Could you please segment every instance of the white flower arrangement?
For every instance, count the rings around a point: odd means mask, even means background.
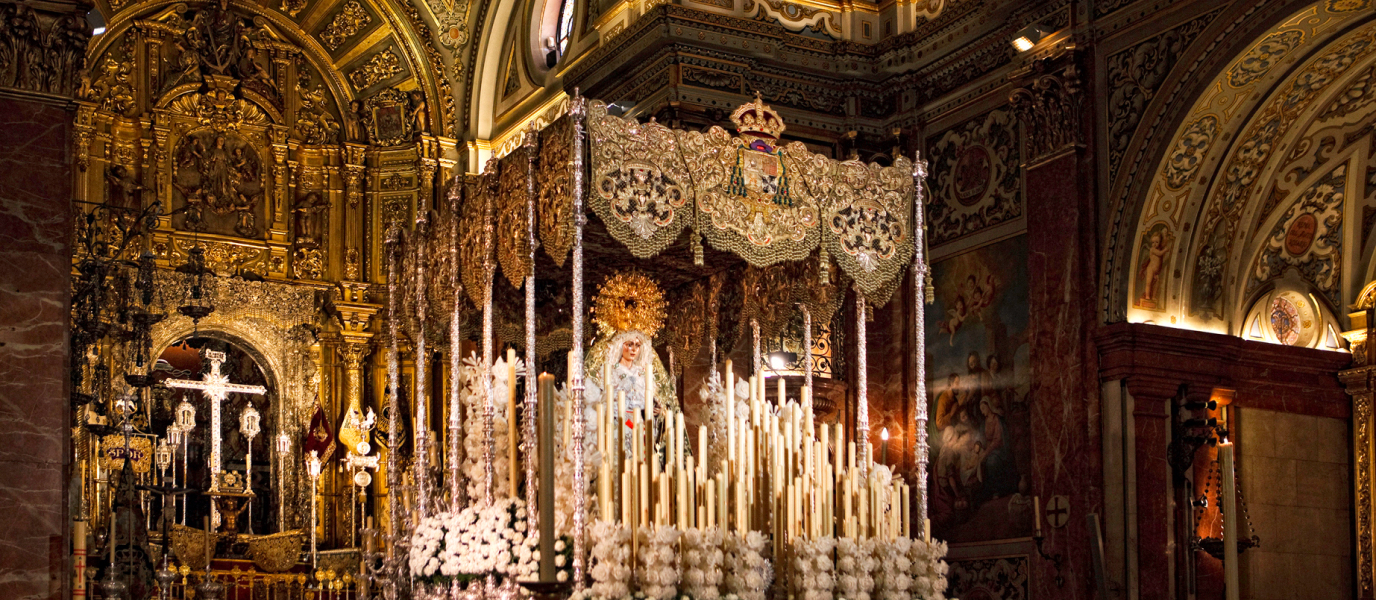
[[[462,468],[467,484],[468,499],[482,499],[486,479],[483,462],[483,399],[484,395],[481,361],[475,354],[470,354],[463,361],[467,385],[460,397],[465,407],[464,424],[464,456]],[[493,380],[493,464],[494,496],[501,499],[508,495],[507,486],[500,484],[507,481],[508,461],[506,457],[508,445],[507,404],[507,366],[504,358],[498,358],[492,368]],[[517,363],[518,377],[524,372],[524,364],[518,358]]]
[[[599,598],[627,598],[630,594],[630,583],[632,572],[630,561],[631,546],[629,528],[597,519],[590,529],[592,544],[591,553],[592,557],[590,573],[593,583],[588,593]]]
[[[644,527],[638,530],[640,549],[637,557],[640,567],[637,574],[640,589],[649,599],[672,600],[676,595],[680,576],[677,543],[681,532],[674,527],[662,527],[655,529]]]
[[[681,557],[683,593],[695,600],[718,600],[720,593],[719,587],[723,581],[721,567],[724,555],[721,549],[722,539],[722,530],[716,526],[706,529],[689,529],[683,532]]]
[[[878,562],[872,557],[876,543],[874,539],[857,540],[850,538],[841,538],[837,544],[837,559],[836,566],[838,595],[846,600],[870,600],[870,594],[874,586],[873,574]]]
[[[879,600],[911,600],[912,578],[911,574],[912,562],[908,555],[913,541],[905,537],[898,537],[891,541],[883,541],[876,543],[875,556],[879,566],[875,579],[876,588],[875,594]]]
[[[487,507],[471,506],[457,513],[440,513],[422,521],[413,533],[408,557],[411,574],[415,580],[431,584],[445,583],[455,580],[465,581],[490,573],[509,578],[521,579],[528,578],[535,572],[537,554],[530,550],[536,541],[533,535],[527,536],[527,514],[523,501],[506,499]]]
[[[565,386],[557,386],[555,392],[555,439],[556,443],[555,458],[555,532],[566,533],[572,531],[574,508],[573,479],[573,451],[565,446],[566,429],[572,427],[567,416],[570,411],[566,404],[571,401]],[[585,504],[585,523],[591,523],[589,516],[597,514],[595,478],[602,458],[597,450],[597,415],[595,407],[585,403],[584,412],[584,477],[587,500]]]
[[[771,562],[764,554],[768,546],[768,537],[757,531],[751,531],[743,535],[736,532],[723,535],[723,549],[727,559],[724,566],[725,586],[729,596],[737,596],[742,600],[765,600],[768,591],[774,575]]]
[[[796,539],[792,545],[791,572],[792,587],[794,596],[803,600],[832,600],[835,583],[835,575],[832,554],[836,544],[835,538],[824,537],[815,539]]]
[[[913,539],[907,554],[911,562],[912,584],[911,588],[913,597],[925,600],[945,600],[944,593],[948,587],[947,574],[949,566],[943,559],[947,552],[948,548],[946,543],[934,539],[929,543],[921,539]]]
[[[715,465],[726,457],[727,436],[727,423],[725,406],[726,400],[725,388],[722,381],[721,374],[714,369],[699,390],[700,397],[707,412],[706,418],[709,434],[709,463]],[[749,387],[745,380],[737,378],[735,396],[738,402],[734,412],[737,422],[737,430],[741,432],[749,416]]]

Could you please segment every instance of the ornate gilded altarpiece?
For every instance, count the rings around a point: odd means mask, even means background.
[[[157,202],[162,212],[150,234],[130,245],[130,260],[146,249],[155,257],[166,319],[152,329],[154,353],[193,334],[222,338],[245,348],[267,372],[281,401],[272,404],[276,419],[293,440],[300,440],[317,399],[336,428],[345,406],[382,406],[381,385],[364,384],[381,371],[373,352],[385,270],[384,231],[395,222],[409,229],[440,192],[434,182],[450,178],[455,162],[452,98],[436,99],[449,85],[431,41],[405,28],[421,22],[412,14],[392,14],[395,6],[363,0],[323,3],[308,9],[293,2],[265,5],[227,2],[111,2],[107,32],[93,39],[78,94],[73,149],[76,166],[76,205],[86,212],[101,204],[134,213]],[[187,285],[171,269],[186,264],[192,247],[203,250],[206,266],[216,274],[207,285],[215,311],[195,325],[175,310],[187,296]],[[308,505],[301,486],[287,485],[284,510],[289,524],[299,524]],[[341,507],[326,507],[327,535],[347,535],[347,493]],[[300,485],[299,464],[292,463],[288,475]]]

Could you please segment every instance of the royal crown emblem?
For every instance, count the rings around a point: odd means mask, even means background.
[[[776,141],[786,128],[782,118],[770,107],[762,102],[760,95],[757,91],[755,100],[742,105],[731,114],[731,120],[736,126],[738,133],[744,136],[766,137]]]

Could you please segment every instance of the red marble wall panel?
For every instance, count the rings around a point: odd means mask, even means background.
[[[1061,529],[1046,528],[1045,551],[1062,554],[1063,587],[1056,584],[1054,564],[1035,556],[1032,560],[1032,596],[1036,598],[1088,598],[1097,594],[1085,515],[1102,512],[1100,406],[1096,361],[1092,334],[1098,323],[1094,276],[1096,270],[1092,172],[1077,151],[1027,169],[1025,177],[1027,191],[1029,304],[1032,317],[1028,333],[1033,377],[1031,407],[1034,489],[1044,500],[1054,495],[1067,496],[1071,508],[1068,523]]]
[[[65,488],[68,465],[69,388],[68,383],[68,327],[72,178],[69,156],[71,113],[62,107],[0,96],[0,378],[0,427],[5,433],[0,449],[0,515],[0,540],[0,597],[14,599],[61,598],[64,589],[68,523]]]

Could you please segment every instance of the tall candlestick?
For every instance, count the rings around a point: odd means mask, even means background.
[[[539,464],[540,468],[538,489],[539,537],[540,560],[539,567],[539,577],[542,582],[555,582],[554,547],[554,454],[555,438],[554,415],[554,376],[543,372],[538,379],[539,390],[538,421]]]
[[[509,348],[507,356],[507,382],[508,400],[507,411],[508,463],[509,497],[514,499],[518,497],[518,462],[517,457],[518,451],[517,434],[516,393],[516,353],[514,348]]]
[[[116,519],[113,510],[108,516],[110,521],[108,542],[107,546],[108,554],[107,560],[109,565],[115,565],[116,529]],[[205,518],[205,527],[207,532],[209,532],[210,526],[210,519],[207,515]],[[207,542],[207,564],[209,564],[210,555],[209,544]]]
[[[1238,600],[1240,592],[1239,584],[1236,501],[1236,486],[1234,464],[1234,445],[1230,442],[1224,442],[1219,445],[1219,457],[1222,480],[1223,497],[1222,502],[1225,583],[1226,600]]]
[[[1040,495],[1034,497],[1034,508],[1033,512],[1034,524],[1034,534],[1037,538],[1042,536],[1042,518],[1040,506]]]

